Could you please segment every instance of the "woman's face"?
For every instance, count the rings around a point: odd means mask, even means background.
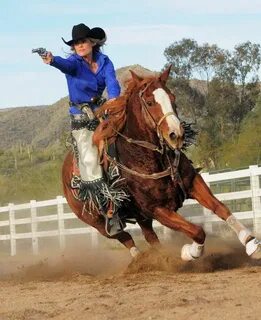
[[[93,46],[96,45],[88,39],[86,38],[87,39],[82,39],[74,42],[74,49],[75,51],[79,56],[83,57],[87,56],[92,53]]]

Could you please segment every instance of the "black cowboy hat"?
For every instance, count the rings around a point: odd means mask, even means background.
[[[71,46],[75,43],[74,42],[82,39],[89,38],[93,40],[98,44],[101,45],[105,43],[106,39],[106,35],[105,31],[101,28],[97,27],[91,29],[87,26],[84,24],[83,23],[73,26],[72,31],[72,40],[68,41],[65,41],[62,37],[63,42],[68,45]]]

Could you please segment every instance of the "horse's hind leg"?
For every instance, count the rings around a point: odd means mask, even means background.
[[[233,216],[228,208],[214,196],[209,188],[204,181],[202,177],[198,174],[195,178],[193,182],[193,187],[190,193],[190,196],[195,199],[201,204],[205,207],[214,212],[217,216],[226,221],[230,228],[235,231],[240,241],[246,248],[246,253],[253,258],[257,259],[261,259],[261,242],[256,239],[246,227]]]
[[[142,232],[147,242],[152,246],[159,245],[160,243],[157,235],[153,229],[152,222],[153,222],[152,219],[143,219],[137,221],[142,230]]]
[[[181,253],[181,258],[186,261],[194,260],[202,255],[204,250],[205,233],[202,227],[191,223],[185,219],[180,215],[178,213],[162,207],[157,207],[154,211],[154,215],[155,219],[165,226],[177,231],[181,231],[189,237],[194,240],[192,244],[187,244],[183,246]]]

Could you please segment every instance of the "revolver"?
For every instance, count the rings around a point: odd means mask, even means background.
[[[41,48],[32,49],[32,53],[37,53],[42,57],[46,57],[48,53],[48,51],[44,48],[41,47]]]

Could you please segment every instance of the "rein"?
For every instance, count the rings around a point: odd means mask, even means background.
[[[153,151],[160,152],[158,153],[163,154],[164,152],[163,147],[162,145],[160,149],[158,146],[157,146],[149,142],[141,140],[136,140],[128,137],[121,133],[115,129],[113,129],[117,134],[123,138],[129,143],[135,144],[137,145]]]
[[[168,176],[172,176],[172,169],[170,165],[166,170],[156,173],[148,174],[144,174],[132,169],[131,169],[115,160],[114,158],[110,157],[106,151],[104,150],[105,155],[109,161],[124,171],[135,176],[137,176],[146,179],[151,179],[155,180]]]

